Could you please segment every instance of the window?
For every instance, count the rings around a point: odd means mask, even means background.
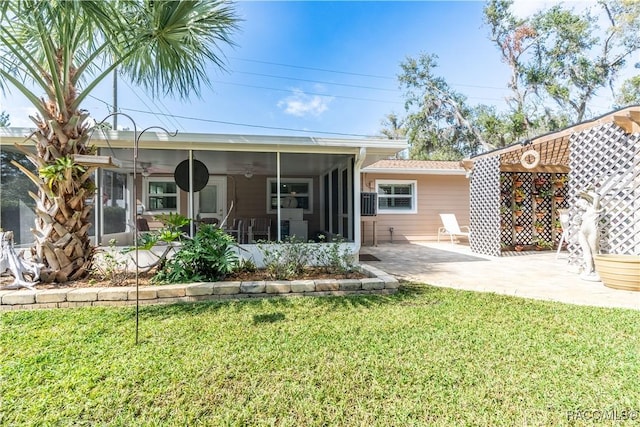
[[[116,233],[125,232],[127,223],[126,216],[127,197],[128,193],[127,188],[127,175],[109,170],[102,170],[102,201],[103,207],[102,211],[103,219],[103,226],[102,233],[106,235]]]
[[[154,178],[145,178],[144,183],[144,196],[146,210],[156,212],[161,212],[166,213],[178,211],[179,201],[179,190],[173,178],[152,177]]]
[[[281,195],[280,206],[283,208],[300,208],[304,209],[304,213],[312,213],[313,208],[312,203],[312,186],[313,180],[310,178],[281,178],[280,197]],[[277,213],[277,178],[267,178],[267,213]]]
[[[376,185],[378,197],[378,213],[417,213],[417,186],[416,181],[398,180],[377,180]]]

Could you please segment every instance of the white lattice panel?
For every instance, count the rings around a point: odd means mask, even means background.
[[[481,254],[496,256],[500,256],[500,163],[499,156],[479,159],[474,165],[473,174],[471,178],[470,224],[471,230],[470,246],[472,251]]]
[[[612,123],[591,128],[571,136],[570,143],[570,157],[569,190],[568,194],[570,210],[569,246],[570,264],[582,264],[581,250],[577,242],[577,233],[579,225],[579,212],[576,207],[577,193],[589,187],[595,187],[597,192],[601,194],[601,205],[602,211],[600,225],[601,244],[600,251],[604,253],[633,254],[640,255],[640,146],[638,134],[628,135],[616,125]]]

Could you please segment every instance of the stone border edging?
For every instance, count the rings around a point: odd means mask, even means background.
[[[361,265],[364,273],[370,277],[362,279],[332,279],[277,281],[251,281],[209,282],[138,287],[138,300],[140,304],[164,304],[210,300],[275,297],[290,296],[315,296],[371,294],[392,294],[398,289],[399,283],[396,278],[370,265]],[[102,287],[30,290],[0,290],[0,311],[81,307],[92,306],[113,306],[136,305],[136,289],[134,285],[126,287]]]

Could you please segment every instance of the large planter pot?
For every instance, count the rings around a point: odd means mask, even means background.
[[[635,291],[640,291],[640,256],[633,255],[603,254],[594,256],[595,267],[597,272],[605,286],[616,289]]]

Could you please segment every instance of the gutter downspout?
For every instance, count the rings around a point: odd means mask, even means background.
[[[276,155],[277,173],[276,181],[277,185],[277,233],[278,233],[276,241],[281,243],[282,239],[282,233],[281,210],[281,162],[280,151],[277,151]]]
[[[95,185],[98,190],[95,195],[94,202],[95,209],[94,210],[95,215],[94,219],[95,241],[95,246],[100,246],[101,244],[103,232],[103,196],[104,192],[102,176],[103,175],[101,170],[97,169],[94,176],[95,178]],[[101,155],[101,149],[97,149],[97,155]],[[137,220],[137,216],[133,217]],[[109,197],[112,198],[113,194]]]
[[[188,216],[190,220],[189,230],[189,234],[192,239],[195,235],[194,212],[194,194],[193,190],[194,186],[194,171],[193,167],[194,161],[193,154],[193,150],[189,150],[189,181],[188,204]],[[178,211],[180,208],[178,206]]]
[[[358,254],[361,246],[362,233],[361,226],[361,180],[360,176],[361,167],[366,157],[367,152],[366,147],[360,147],[360,151],[355,158],[353,174],[354,200],[354,254]]]

